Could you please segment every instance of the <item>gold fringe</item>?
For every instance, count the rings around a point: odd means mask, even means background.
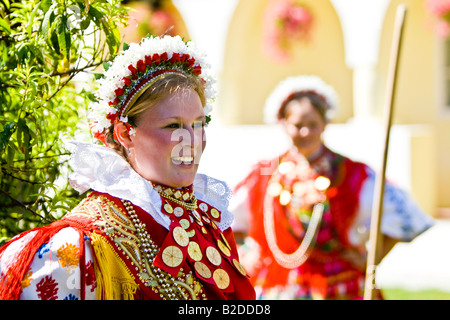
[[[95,272],[97,284],[97,299],[102,300],[134,300],[134,294],[139,287],[136,283],[133,276],[125,264],[123,260],[119,257],[117,253],[107,240],[103,236],[93,232],[91,236],[93,249],[96,257],[96,265]]]

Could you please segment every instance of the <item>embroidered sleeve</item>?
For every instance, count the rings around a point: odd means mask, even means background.
[[[93,253],[89,240],[85,238],[85,246],[84,261],[80,261],[80,254],[79,233],[74,229],[69,227],[61,230],[52,237],[49,242],[43,244],[37,252],[22,282],[22,292],[20,298],[22,300],[77,300],[81,299],[81,287],[84,282],[85,299],[91,300],[96,298],[96,284],[93,261]],[[84,262],[84,268],[79,267]]]
[[[383,200],[383,215],[380,228],[382,233],[388,236],[407,242],[412,240],[433,225],[433,219],[423,211],[406,191],[390,182],[386,182],[385,187],[385,192]],[[373,198],[374,194],[375,174],[372,170],[369,170],[369,175],[362,188],[360,196],[360,204],[357,218],[352,229],[351,227],[349,237],[351,242],[361,244],[368,240],[369,235]]]

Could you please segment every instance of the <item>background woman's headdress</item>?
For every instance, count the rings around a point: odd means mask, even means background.
[[[279,110],[286,101],[288,97],[294,94],[304,92],[311,92],[322,98],[325,102],[327,109],[325,112],[325,120],[328,121],[337,113],[338,105],[338,98],[337,94],[333,88],[327,84],[319,77],[312,75],[303,75],[301,76],[297,76],[289,77],[279,82],[279,83],[266,100],[264,112],[264,119],[266,123],[271,124],[277,123],[279,119],[278,118]]]
[[[173,37],[168,35],[160,37],[153,36],[145,38],[139,43],[132,43],[122,52],[105,68],[105,72],[102,78],[98,79],[97,101],[90,106],[88,115],[91,131],[98,140],[105,142],[105,131],[116,121],[129,122],[124,114],[147,88],[158,79],[167,74],[177,74],[198,76],[203,80],[205,88],[206,105],[204,107],[204,111],[208,118],[212,110],[212,104],[215,97],[215,93],[212,87],[214,80],[209,73],[210,66],[206,61],[206,55],[198,49],[193,42],[185,42],[178,36]]]

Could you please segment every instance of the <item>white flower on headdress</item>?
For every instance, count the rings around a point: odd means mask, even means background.
[[[95,136],[99,136],[107,128],[111,125],[113,118],[118,116],[123,120],[122,115],[116,113],[120,112],[121,103],[117,98],[126,91],[125,90],[133,87],[135,79],[130,80],[130,76],[134,74],[130,69],[138,69],[138,62],[142,63],[147,55],[150,56],[156,54],[160,55],[167,54],[167,62],[173,57],[175,53],[181,55],[187,55],[194,60],[192,67],[195,73],[205,81],[205,91],[206,105],[204,109],[206,115],[210,114],[215,96],[215,92],[212,87],[214,80],[209,73],[210,66],[206,61],[206,55],[197,48],[193,42],[185,42],[178,36],[173,37],[169,36],[155,37],[145,38],[139,43],[133,43],[124,51],[117,55],[108,69],[104,74],[103,78],[98,80],[98,89],[96,93],[98,102],[91,104],[88,117],[91,121],[91,130]],[[149,64],[150,75],[152,69],[159,70],[158,65],[154,66]],[[124,82],[127,77],[128,83]]]
[[[324,98],[328,107],[325,114],[326,120],[328,121],[337,113],[338,105],[338,97],[336,91],[331,86],[327,84],[319,77],[312,75],[308,75],[304,76],[295,76],[286,78],[279,83],[266,100],[264,112],[264,119],[266,123],[273,124],[278,122],[278,113],[283,103],[291,94],[306,91],[312,91]]]

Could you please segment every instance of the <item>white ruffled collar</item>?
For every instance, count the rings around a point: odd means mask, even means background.
[[[79,192],[83,193],[91,189],[100,192],[122,199],[127,200],[138,206],[150,214],[159,224],[169,230],[170,218],[163,214],[160,209],[162,204],[161,197],[149,182],[134,171],[128,162],[111,149],[107,147],[83,142],[71,142],[72,155],[70,165],[74,171],[69,177],[70,185]],[[226,183],[203,174],[197,174],[193,184],[196,197],[221,211],[221,221],[217,225],[222,231],[230,227],[233,221],[233,214],[227,210],[232,193]]]

